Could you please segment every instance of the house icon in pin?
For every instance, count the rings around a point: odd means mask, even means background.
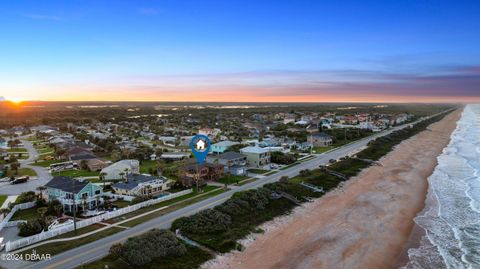
[[[205,150],[205,143],[204,141],[200,139],[200,140],[197,141],[196,146],[197,150]]]

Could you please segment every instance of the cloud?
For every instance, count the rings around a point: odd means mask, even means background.
[[[153,16],[158,14],[161,13],[161,10],[156,8],[140,8],[138,12],[139,14],[147,16]]]
[[[326,98],[331,100],[336,99],[351,100],[385,100],[440,101],[465,101],[472,97],[475,101],[480,101],[480,65],[476,66],[465,66],[435,67],[417,72],[384,72],[373,70],[272,70],[216,74],[162,75],[127,76],[126,80],[124,85],[132,85],[127,91],[138,93],[147,96],[154,96],[158,94],[166,96],[193,96],[195,92],[203,92],[211,99],[228,98],[233,96],[249,98],[279,100],[305,100],[320,101]]]
[[[420,72],[389,72],[370,70],[271,70],[244,72],[210,74],[158,75],[153,74],[133,75],[105,78],[105,80],[78,85],[72,84],[52,85],[44,90],[37,99],[64,100],[70,98],[69,100],[162,101],[198,101],[239,102],[421,102],[425,103],[442,102],[480,102],[480,65],[466,66],[459,66],[425,68]]]
[[[47,20],[58,21],[62,20],[62,17],[54,15],[50,15],[32,14],[24,14],[23,16],[31,19],[40,20]]]

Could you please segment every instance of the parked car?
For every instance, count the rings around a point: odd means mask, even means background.
[[[332,164],[337,162],[338,161],[334,159],[330,159],[329,162],[330,163]]]
[[[13,184],[18,184],[27,182],[29,179],[29,177],[27,176],[23,177],[20,177],[15,179],[10,183]]]

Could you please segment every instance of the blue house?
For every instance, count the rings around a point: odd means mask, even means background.
[[[82,182],[69,177],[57,176],[45,185],[47,189],[48,197],[48,201],[59,200],[64,207],[64,212],[72,212],[74,203],[77,209],[82,211],[95,209],[99,205],[103,203],[102,195],[103,193],[101,187],[87,182]]]
[[[225,152],[231,146],[239,144],[238,142],[228,141],[222,141],[211,145],[211,150],[209,150],[213,153],[220,154]]]
[[[7,146],[7,142],[4,138],[0,137],[0,148],[6,148]]]

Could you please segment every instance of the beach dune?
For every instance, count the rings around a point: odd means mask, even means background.
[[[343,188],[329,193],[316,201],[298,208],[279,225],[269,229],[269,224],[264,225],[267,231],[248,244],[244,252],[236,252],[221,256],[203,266],[205,268],[381,268],[393,268],[398,266],[398,259],[407,244],[414,225],[413,219],[423,208],[427,190],[427,179],[436,165],[436,158],[449,142],[450,136],[462,111],[457,110],[417,135],[403,142],[381,160],[382,166],[372,166],[347,182]]]

